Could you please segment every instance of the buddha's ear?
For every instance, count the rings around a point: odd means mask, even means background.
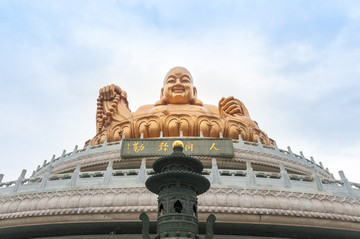
[[[201,102],[198,98],[197,100],[197,91],[196,87],[193,87],[193,99],[191,103],[192,104],[200,106],[203,106],[202,100]]]
[[[164,88],[162,86],[160,96],[160,100],[163,99],[164,95]]]
[[[164,97],[164,88],[161,88],[160,99],[161,100],[158,100],[155,104],[155,106],[164,105],[166,104]]]

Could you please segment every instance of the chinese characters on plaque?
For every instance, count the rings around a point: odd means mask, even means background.
[[[164,139],[159,138],[155,139],[123,139],[122,143],[121,152],[121,156],[124,158],[139,157],[162,156],[172,154],[172,145],[175,140],[181,140],[184,144],[184,148],[183,152],[188,155],[220,156],[225,157],[233,157],[234,155],[232,141],[232,139],[218,138],[180,138]]]

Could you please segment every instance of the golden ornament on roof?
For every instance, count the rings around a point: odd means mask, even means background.
[[[173,147],[171,148],[180,147],[184,148],[184,145],[182,141],[178,140],[177,140],[173,142],[172,146]]]

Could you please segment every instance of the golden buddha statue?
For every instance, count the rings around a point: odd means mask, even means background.
[[[127,138],[138,138],[142,137],[146,138],[159,137],[162,131],[164,137],[174,137],[179,136],[181,131],[184,137],[191,136],[200,136],[200,131],[204,137],[220,137],[220,133],[225,137],[236,139],[241,135],[243,140],[256,142],[259,138],[263,144],[272,145],[273,141],[258,127],[257,123],[250,118],[248,111],[243,103],[239,100],[233,97],[223,98],[219,101],[218,107],[204,104],[197,98],[197,89],[193,84],[193,80],[189,71],[182,67],[174,67],[166,74],[161,91],[160,100],[154,104],[141,106],[136,112],[132,113],[128,106],[127,94],[119,86],[113,85],[106,86],[100,89],[97,101],[97,134],[91,141],[92,145],[100,144],[104,142],[106,138],[110,142],[119,140],[124,136]]]

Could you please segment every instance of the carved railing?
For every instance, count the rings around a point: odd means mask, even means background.
[[[274,142],[274,147],[262,144],[260,141],[256,142],[243,141],[239,135],[239,140],[233,140],[234,146],[236,148],[244,148],[248,150],[260,150],[266,153],[279,156],[280,157],[285,157],[291,160],[300,161],[313,167],[317,170],[321,171],[329,177],[333,177],[329,170],[323,166],[320,161],[318,165],[312,157],[309,159],[305,158],[304,154],[300,151],[300,155],[296,154],[292,152],[289,146],[287,150],[279,149]],[[59,164],[86,154],[90,154],[97,153],[104,151],[116,150],[120,150],[122,141],[110,142],[109,144],[106,139],[103,144],[90,146],[79,150],[77,144],[73,151],[68,153],[64,149],[60,157],[56,157],[54,154],[50,161],[45,160],[42,166],[38,165],[37,169],[33,171],[32,176],[46,171],[49,166]]]
[[[342,171],[339,172],[341,180],[323,179],[319,181],[316,174],[311,176],[294,174],[288,174],[282,165],[280,165],[280,172],[274,172],[254,171],[251,166],[251,163],[247,163],[247,170],[222,169],[218,169],[216,159],[213,159],[213,163],[211,168],[205,168],[202,173],[206,177],[210,180],[213,188],[230,187],[252,188],[263,189],[275,189],[279,191],[299,191],[313,193],[330,193],[334,195],[360,199],[360,183],[349,182]],[[41,177],[35,177],[25,178],[25,169],[17,180],[0,183],[0,197],[5,196],[10,196],[25,193],[35,193],[45,191],[49,191],[68,190],[74,187],[79,188],[95,187],[100,188],[105,186],[120,187],[144,187],[144,182],[149,175],[153,174],[153,170],[146,167],[146,159],[143,159],[140,168],[134,169],[113,169],[113,161],[110,161],[106,170],[102,171],[90,171],[80,172],[81,165],[77,166],[73,173],[59,174],[51,174],[50,170]]]
[[[256,151],[260,151],[264,153],[275,155],[293,160],[300,161],[324,173],[330,175],[329,179],[320,179],[315,169],[312,176],[293,174],[287,174],[283,165],[281,173],[253,171],[251,166],[244,170],[239,170],[217,169],[205,169],[202,173],[204,176],[213,177],[216,170],[221,182],[221,178],[225,179],[229,177],[240,178],[250,178],[253,184],[258,178],[264,186],[266,183],[261,179],[267,179],[270,184],[272,180],[285,181],[285,186],[291,188],[291,182],[315,183],[320,191],[324,190],[324,187],[331,186],[339,188],[344,187],[350,192],[357,191],[360,189],[360,184],[348,181],[342,171],[339,172],[342,180],[336,180],[322,164],[316,164],[312,157],[306,159],[301,151],[299,155],[293,153],[290,147],[286,150],[279,149],[275,142],[274,147],[262,144],[260,141],[256,142],[243,141],[240,136],[239,140],[233,140],[235,149],[242,149]],[[142,173],[141,177],[143,182],[144,177],[153,173],[152,169],[146,169],[144,165],[139,169],[114,170],[108,167],[108,171],[90,172],[80,172],[80,165],[73,173],[61,174],[51,174],[52,166],[68,161],[81,156],[110,151],[120,150],[122,141],[113,142],[109,143],[105,140],[103,144],[80,149],[76,145],[72,152],[68,153],[64,150],[61,156],[56,158],[55,154],[49,162],[45,160],[42,166],[39,165],[30,178],[25,179],[25,175],[26,171],[24,169],[18,180],[2,182],[3,175],[0,173],[0,192],[4,189],[9,188],[13,188],[12,192],[17,192],[22,187],[40,184],[44,187],[46,187],[47,182],[58,181],[72,181],[72,185],[76,184],[76,179],[93,179],[100,180],[105,177],[108,183],[114,178],[129,177],[138,177]],[[213,184],[217,183],[216,179]],[[41,172],[42,176],[38,176]]]
[[[334,177],[333,176],[327,167],[326,169],[320,161],[318,165],[312,156],[308,159],[305,157],[302,151],[300,151],[300,155],[293,153],[290,146],[287,147],[287,150],[279,149],[277,146],[276,142],[274,142],[274,147],[262,144],[260,140],[257,141],[259,142],[255,142],[243,141],[240,137],[239,140],[233,140],[235,148],[236,147],[241,148],[245,147],[247,149],[251,150],[255,147],[267,153],[280,156],[281,157],[286,157],[293,160],[300,161],[301,161],[309,165],[310,165],[316,169],[322,171],[330,177]]]

